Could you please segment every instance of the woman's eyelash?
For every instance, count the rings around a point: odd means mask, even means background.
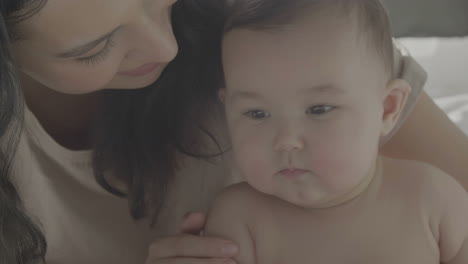
[[[77,58],[76,60],[83,63],[87,65],[93,65],[97,64],[105,59],[109,54],[112,48],[115,44],[112,38],[109,38],[105,46],[102,50],[95,54],[87,57]]]

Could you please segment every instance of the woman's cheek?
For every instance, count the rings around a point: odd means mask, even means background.
[[[117,69],[115,65],[101,66],[88,66],[80,62],[71,61],[64,63],[56,63],[42,66],[42,68],[37,67],[26,69],[24,72],[43,85],[49,87],[49,88],[61,93],[72,94],[82,94],[96,91],[102,89],[109,81],[113,79]]]
[[[117,46],[112,49],[111,53],[104,58],[93,63],[88,63],[81,61],[71,59],[67,61],[58,63],[50,64],[47,70],[50,82],[48,87],[65,93],[78,94],[93,92],[104,89],[112,81],[118,77],[117,72],[121,70],[120,68],[125,56],[124,50],[120,47]]]

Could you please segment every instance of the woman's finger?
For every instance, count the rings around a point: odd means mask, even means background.
[[[198,212],[191,212],[186,215],[182,224],[180,232],[183,233],[187,233],[195,235],[199,235],[203,229],[205,225],[206,221],[206,217],[204,213]]]

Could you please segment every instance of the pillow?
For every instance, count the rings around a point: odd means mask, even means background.
[[[395,37],[427,37],[429,36],[440,37],[463,36],[468,35],[468,0],[382,0],[389,11]]]

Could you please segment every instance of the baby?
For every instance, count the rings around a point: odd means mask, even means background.
[[[437,169],[418,162],[392,159],[379,155],[379,146],[396,124],[411,88],[404,80],[393,79],[393,46],[387,14],[378,0],[235,0],[231,6],[222,43],[222,58],[224,74],[224,86],[218,93],[225,107],[236,170],[245,178],[246,182],[231,186],[218,196],[209,215],[205,234],[228,238],[238,243],[241,249],[235,259],[240,264],[436,264],[441,263],[468,264],[468,197],[464,189],[449,176]]]

